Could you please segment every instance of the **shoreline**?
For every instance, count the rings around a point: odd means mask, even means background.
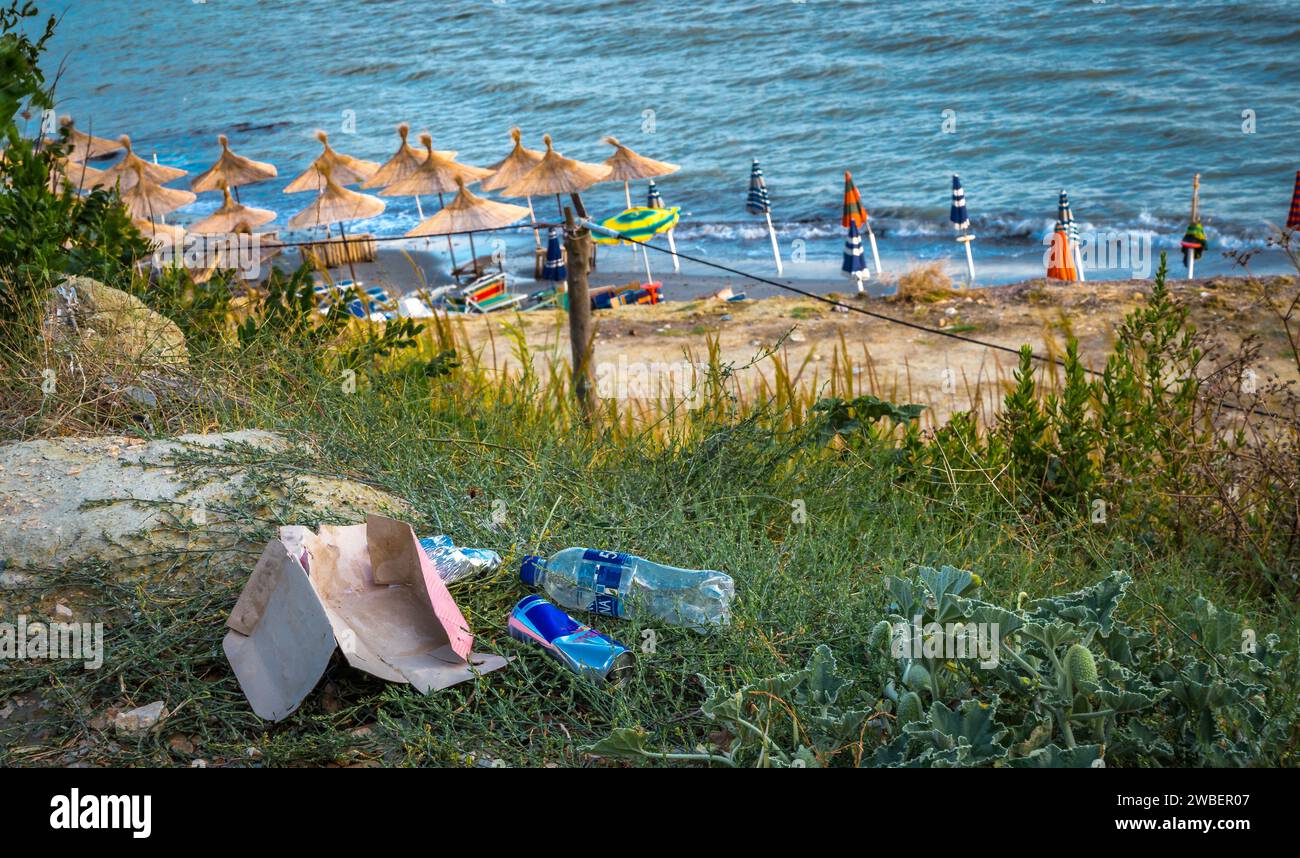
[[[357,277],[364,286],[385,286],[395,297],[422,288],[451,283],[446,246],[428,249],[379,248],[374,262],[355,264]],[[672,271],[666,253],[651,256],[653,280],[662,283],[664,303],[702,300],[727,287],[752,299],[799,296],[773,284],[753,281],[742,275],[720,272],[697,263],[683,262],[680,274]],[[753,275],[819,295],[857,296],[854,283],[835,268],[823,264],[786,262],[786,277],[777,277],[769,257],[766,268],[741,262],[721,263]],[[866,294],[877,299],[894,294],[901,276],[934,265],[952,280],[954,288],[965,290],[965,267],[955,259],[914,259],[884,264],[884,272],[865,281]],[[591,288],[642,283],[646,278],[638,260],[626,248],[601,248],[589,279]],[[1198,284],[1247,276],[1239,266],[1197,264],[1197,278],[1186,280],[1179,258],[1170,257],[1168,283]],[[978,278],[971,290],[1002,290],[1045,280],[1042,273],[1019,266],[1001,268],[1002,277]],[[506,270],[518,292],[528,293],[545,287],[545,283],[533,280],[532,258],[518,253],[506,256]],[[1069,289],[1116,283],[1153,283],[1154,273],[1145,277],[1126,276],[1127,272],[1108,270],[1087,273],[1088,281],[1059,284]],[[285,267],[296,267],[301,256],[291,247],[277,260]],[[329,276],[335,281],[352,278],[346,267],[330,269]],[[1261,271],[1259,277],[1288,276],[1289,272]],[[467,246],[463,256],[457,248],[457,262],[469,260]]]

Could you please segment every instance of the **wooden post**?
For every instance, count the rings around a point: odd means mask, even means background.
[[[584,416],[589,417],[593,414],[592,343],[591,311],[588,276],[591,239],[589,229],[578,227],[572,207],[564,207],[567,284],[574,392]]]

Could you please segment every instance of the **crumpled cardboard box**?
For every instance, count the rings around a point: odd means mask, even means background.
[[[350,665],[390,681],[409,683],[424,693],[443,689],[507,665],[508,658],[472,652],[473,637],[463,616],[409,524],[372,514],[364,525],[321,526],[318,533],[299,526],[281,528],[280,538],[269,543],[231,613],[223,648],[255,713],[275,722],[294,712],[324,673],[336,644]]]

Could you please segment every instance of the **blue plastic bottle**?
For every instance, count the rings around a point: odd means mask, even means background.
[[[605,616],[622,617],[635,607],[667,622],[701,631],[729,622],[731,602],[734,596],[734,581],[728,574],[711,570],[694,570],[662,565],[625,553],[575,547],[562,550],[548,559],[531,555],[524,557],[519,575],[524,584],[542,589],[555,601],[566,608],[582,610]]]

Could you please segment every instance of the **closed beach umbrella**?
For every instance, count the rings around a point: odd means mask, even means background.
[[[600,222],[601,228],[618,233],[618,235],[597,234],[594,239],[596,243],[610,245],[622,243],[631,244],[646,242],[654,236],[670,230],[676,225],[679,219],[679,208],[660,208],[638,207],[628,209],[616,216]],[[645,264],[647,283],[653,282],[647,254],[643,252],[643,260]]]
[[[950,220],[958,232],[955,240],[964,244],[968,268],[968,285],[972,285],[975,275],[971,243],[975,237],[970,231],[970,223],[968,215],[965,195],[963,186],[958,175],[953,173],[952,180],[952,197],[950,211]]]
[[[121,201],[133,217],[162,221],[166,214],[193,203],[197,198],[195,194],[184,190],[167,188],[147,176],[142,169],[142,162],[131,165],[133,180],[130,187],[121,192]]]
[[[1199,206],[1199,174],[1194,174],[1193,191],[1189,224],[1181,243],[1183,250],[1184,263],[1188,270],[1188,280],[1193,279],[1195,261],[1200,258],[1208,243],[1206,233],[1200,221]]]
[[[185,170],[153,163],[142,159],[133,152],[132,143],[128,135],[122,135],[119,139],[125,154],[121,161],[106,169],[93,187],[102,188],[110,188],[116,186],[123,192],[135,184],[137,173],[160,185],[165,184],[187,174]]]
[[[70,160],[82,162],[107,156],[117,153],[123,148],[120,142],[98,137],[82,132],[75,128],[73,119],[66,115],[60,118],[60,125],[68,131],[68,149],[67,156]]]
[[[224,134],[218,136],[218,142],[221,148],[221,155],[212,167],[195,177],[191,183],[191,190],[198,193],[227,189],[232,189],[277,177],[278,173],[275,165],[256,161],[236,154],[230,150],[228,138]]]
[[[477,196],[468,190],[463,176],[456,176],[458,194],[436,214],[422,222],[405,235],[409,237],[469,233],[471,252],[477,259],[473,238],[473,231],[497,229],[517,222],[528,216],[530,210],[526,207],[498,202]]]
[[[1293,230],[1300,229],[1300,170],[1298,170],[1296,176],[1296,180],[1287,223],[1287,228]]]
[[[868,276],[861,237],[856,222],[850,218],[848,225],[848,229],[842,263],[842,271],[853,277],[860,293],[864,291],[864,279]]]
[[[647,199],[647,206],[651,208],[666,208],[665,204],[656,184],[653,179],[648,182]],[[677,254],[674,237],[673,230],[669,229],[666,234],[672,255],[673,264],[675,272],[680,271],[680,262]]]
[[[1076,269],[1077,278],[1080,282],[1086,280],[1083,268],[1077,223],[1074,217],[1066,191],[1061,189],[1058,205],[1058,218],[1064,222],[1066,227],[1068,240],[1072,251]]]
[[[223,185],[224,203],[217,211],[190,227],[190,231],[196,233],[213,234],[234,233],[241,224],[250,230],[275,220],[277,216],[274,211],[246,206],[233,200],[229,189]]]
[[[316,136],[323,148],[322,153],[315,159],[310,167],[296,178],[284,189],[285,194],[309,191],[323,191],[327,184],[324,173],[328,172],[334,182],[341,187],[367,181],[380,169],[377,163],[352,157],[338,152],[330,146],[327,134],[323,131],[317,131]]]
[[[555,282],[564,282],[567,278],[567,271],[564,261],[559,229],[553,227],[548,230],[548,239],[542,276],[543,280]]]
[[[777,269],[778,275],[783,275],[783,266],[771,217],[771,205],[764,177],[758,159],[753,159],[746,208],[752,214],[763,214],[766,218],[769,233]]]
[[[532,170],[543,159],[543,153],[523,147],[521,128],[515,127],[509,131],[514,143],[511,151],[505,158],[488,168],[494,172],[480,183],[480,187],[486,191],[496,191],[506,188]],[[540,248],[540,237],[535,225],[536,221],[530,194],[526,198],[530,216],[530,221],[534,226],[535,244]]]
[[[680,167],[675,164],[659,161],[642,156],[625,146],[613,136],[605,136],[602,141],[616,148],[614,153],[603,162],[609,169],[605,181],[623,181],[625,189],[625,204],[629,210],[633,207],[630,192],[630,180],[651,179],[678,171]],[[640,251],[643,255],[647,252],[641,247]]]
[[[606,179],[609,172],[609,166],[582,162],[565,157],[554,150],[551,135],[544,135],[545,152],[541,160],[523,176],[502,190],[502,196],[514,198],[547,195],[555,195],[561,218],[563,214],[563,207],[559,196],[564,193],[577,194]]]
[[[443,193],[455,190],[459,187],[458,179],[467,186],[491,175],[491,171],[457,162],[442,155],[433,149],[431,135],[424,133],[420,138],[425,150],[425,156],[415,171],[408,177],[387,187],[380,192],[380,196],[416,196],[427,194],[438,194],[440,206],[444,206]],[[453,271],[456,266],[451,236],[448,233],[447,240]]]
[[[846,229],[851,225],[856,226],[859,231],[865,226],[870,240],[877,275],[881,275],[881,267],[875,237],[870,224],[869,215],[862,203],[860,195],[854,183],[850,171],[845,171],[844,176],[845,180],[842,225]]]
[[[1078,279],[1071,250],[1069,231],[1070,213],[1068,199],[1063,189],[1058,197],[1058,216],[1051,240],[1050,253],[1046,270],[1046,278],[1073,282]]]
[[[376,217],[386,209],[386,203],[379,198],[346,189],[333,180],[331,170],[326,164],[319,174],[325,186],[309,206],[288,221],[289,229],[307,229],[320,226],[328,227],[332,224],[339,224],[341,236],[346,240],[345,223]],[[357,277],[349,254],[349,265],[354,283]]]

